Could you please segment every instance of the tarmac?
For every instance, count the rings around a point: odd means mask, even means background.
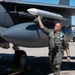
[[[28,63],[26,68],[25,71],[21,72],[22,73],[16,72],[18,73],[4,74],[7,75],[53,75],[52,71],[51,71],[49,62],[48,57],[48,47],[40,48],[34,48],[20,47],[20,49],[25,51],[27,53],[28,59]],[[64,59],[63,57],[61,68],[60,75],[75,75],[75,42],[70,41],[69,44],[70,49],[71,61],[69,62],[66,61],[66,55],[67,57],[65,50],[64,53]],[[12,45],[11,43],[11,48],[9,49],[4,49],[0,48],[0,53],[13,54],[14,54],[14,50],[12,49]]]

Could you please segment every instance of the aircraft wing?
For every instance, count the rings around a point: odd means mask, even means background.
[[[11,5],[11,6],[14,11],[14,6],[18,7],[16,9],[19,11],[26,11],[27,13],[27,9],[32,8],[36,8],[49,11],[52,12],[65,15],[73,15],[74,17],[75,13],[75,7],[71,6],[59,5],[52,4],[46,3],[48,4],[44,3],[32,2],[31,2],[19,0],[12,0],[14,1],[10,0],[6,0],[8,1],[5,0],[6,2],[4,2],[0,1],[0,3],[2,3],[8,6]],[[3,0],[3,1],[4,1],[4,0]]]
[[[48,4],[44,3],[40,3],[32,2],[28,2],[22,1],[24,2],[20,1],[22,2],[18,1],[20,2],[16,2],[17,4],[30,5],[32,7],[36,7],[46,10],[59,13],[64,14],[75,15],[75,7],[71,6],[58,5],[47,3]]]

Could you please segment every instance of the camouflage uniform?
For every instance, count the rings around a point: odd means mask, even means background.
[[[49,61],[50,61],[50,65],[52,70],[54,74],[54,75],[60,75],[60,66],[61,66],[62,60],[63,59],[63,55],[64,55],[64,50],[66,50],[69,49],[69,45],[66,36],[63,34],[63,37],[60,37],[61,34],[61,32],[57,36],[55,33],[52,34],[53,31],[49,29],[47,29],[45,26],[42,30],[43,32],[48,35],[49,38]],[[51,34],[52,34],[52,35]],[[50,35],[51,35],[51,36]]]

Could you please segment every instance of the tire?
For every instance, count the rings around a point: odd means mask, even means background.
[[[73,42],[75,42],[75,37],[73,37]]]
[[[20,68],[25,69],[25,68],[27,64],[27,56],[25,52],[21,50],[17,51],[16,50],[14,57],[13,65],[14,63],[13,67],[14,65],[14,68]]]

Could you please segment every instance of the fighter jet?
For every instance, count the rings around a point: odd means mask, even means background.
[[[36,19],[35,20],[35,16],[41,15],[40,16],[42,17],[42,21],[45,26],[50,29],[53,29],[54,28],[54,24],[59,21],[63,23],[62,31],[67,35],[68,40],[70,40],[72,37],[71,20],[71,16],[75,15],[75,7],[69,6],[70,2],[69,0],[59,0],[59,4],[58,5],[52,4],[46,3],[48,4],[44,3],[32,2],[21,0],[0,0],[0,47],[8,49],[9,47],[10,49],[10,44],[8,43],[12,43],[13,45],[13,47],[12,47],[15,52],[13,59],[13,66],[18,67],[25,68],[26,66],[27,61],[27,57],[26,52],[23,51],[19,49],[19,46],[28,47],[38,48],[39,47],[47,47],[48,45],[48,38],[41,30]]]

